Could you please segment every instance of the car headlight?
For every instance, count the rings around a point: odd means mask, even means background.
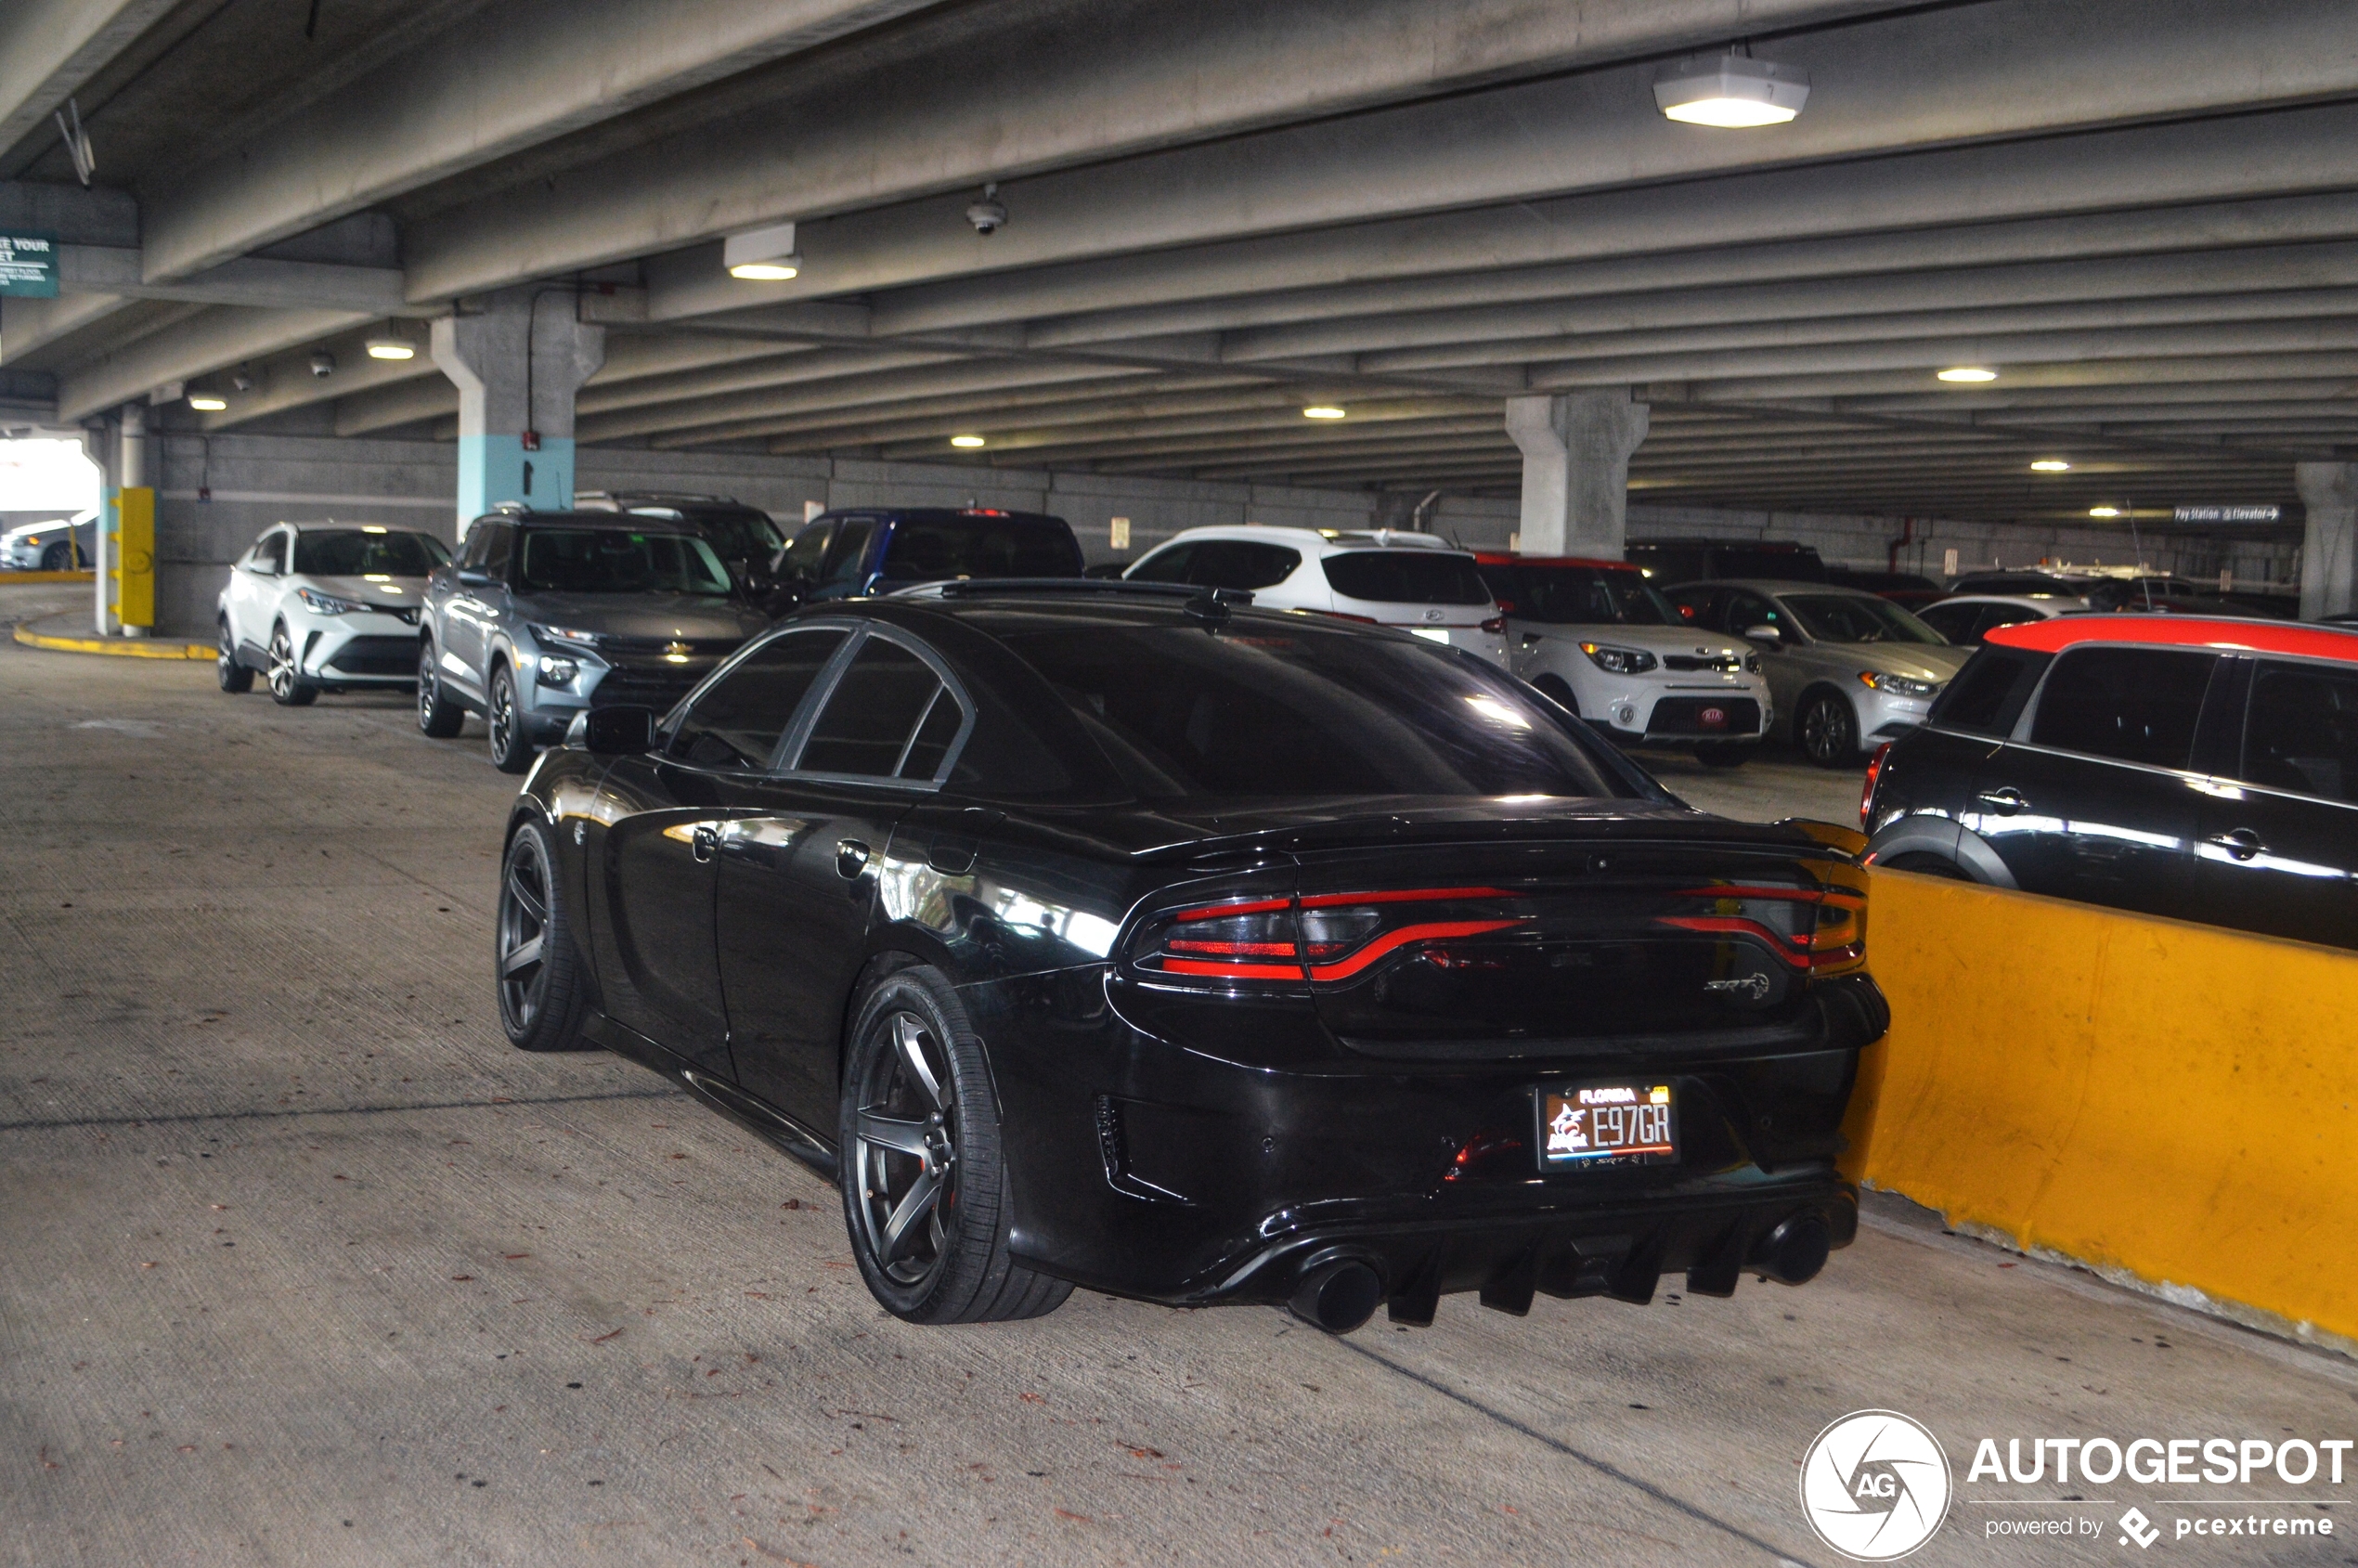
[[[304,604],[316,613],[325,615],[341,615],[366,611],[370,607],[361,603],[329,594],[308,587],[297,588],[297,595]]]
[[[1917,698],[1932,696],[1939,688],[1937,683],[1875,671],[1861,671],[1858,678],[1870,688],[1894,695]]]
[[[1626,675],[1640,673],[1655,668],[1658,662],[1654,654],[1650,652],[1584,641],[1578,644],[1581,650],[1597,667],[1613,673]]]
[[[535,638],[546,645],[587,649],[595,649],[601,641],[601,635],[594,632],[535,623],[526,623],[529,630]]]
[[[561,656],[543,656],[539,661],[539,674],[542,681],[561,685],[568,683],[574,680],[578,671],[578,665],[574,659]]]

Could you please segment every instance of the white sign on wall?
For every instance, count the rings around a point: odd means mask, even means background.
[[[1127,551],[1131,544],[1131,525],[1128,517],[1112,517],[1109,525],[1109,547],[1115,550]]]

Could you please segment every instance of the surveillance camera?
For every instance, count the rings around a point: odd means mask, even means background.
[[[965,218],[979,235],[988,237],[1008,222],[1008,209],[996,199],[996,187],[995,183],[986,186],[982,199],[965,208]]]
[[[242,370],[233,372],[230,380],[233,390],[242,393],[252,391],[255,383],[252,375]]]
[[[330,353],[322,351],[312,356],[309,362],[311,373],[317,378],[325,378],[333,374],[336,368],[335,356]]]

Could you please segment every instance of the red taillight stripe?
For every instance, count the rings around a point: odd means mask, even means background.
[[[1798,935],[1783,939],[1760,923],[1736,916],[1660,916],[1660,924],[1708,934],[1744,935],[1759,938],[1786,964],[1796,968],[1807,968],[1809,961],[1806,953],[1795,953],[1790,950],[1789,943],[1806,946],[1809,938]]]
[[[1300,965],[1283,965],[1225,964],[1164,957],[1159,965],[1160,972],[1198,977],[1299,982],[1303,976]]]
[[[1290,959],[1297,956],[1297,949],[1292,942],[1226,942],[1173,939],[1164,944],[1166,951],[1239,958],[1276,958]]]
[[[1410,942],[1484,935],[1524,923],[1515,919],[1432,923],[1405,927],[1390,932],[1339,963],[1311,965],[1309,975],[1315,980],[1334,980],[1351,978],[1397,948]]]
[[[1289,898],[1200,907],[1182,911],[1171,918],[1182,923],[1239,915],[1282,912],[1292,908],[1294,901]]]
[[[1410,901],[1432,901],[1483,898],[1514,898],[1516,894],[1488,886],[1375,891],[1321,895],[1304,898],[1302,902],[1303,908],[1322,908],[1353,905]]]
[[[1718,888],[1694,888],[1678,890],[1667,896],[1678,898],[1730,899],[1742,900],[1750,899],[1829,904],[1844,908],[1863,908],[1865,901],[1863,895],[1834,888],[1803,888],[1785,887],[1730,886]]]

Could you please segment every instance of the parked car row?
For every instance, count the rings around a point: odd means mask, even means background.
[[[22,525],[0,534],[0,569],[51,572],[87,570],[95,560],[97,513],[94,509],[65,519]]]

